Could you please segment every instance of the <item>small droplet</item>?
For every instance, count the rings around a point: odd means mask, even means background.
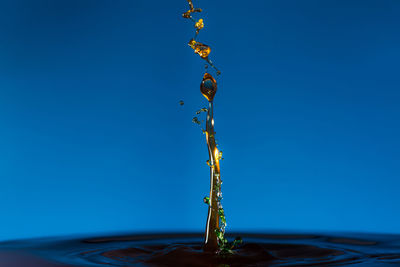
[[[236,237],[234,241],[232,243],[230,247],[230,249],[232,249],[243,243],[243,241],[241,237]]]
[[[204,28],[204,24],[203,19],[199,19],[195,24],[195,28],[197,29],[197,33],[202,29]]]
[[[222,216],[224,215],[224,211],[221,207],[218,211],[219,215]]]
[[[209,161],[211,160],[207,160],[206,162],[208,166],[213,168],[215,166]]]
[[[200,110],[196,111],[196,115],[198,115],[203,112],[207,112],[207,108],[201,108]]]
[[[194,8],[193,4],[191,0],[188,0],[189,6],[190,9],[186,12],[181,15],[185,18],[191,18],[191,13],[198,12],[202,12],[202,9],[200,8]]]
[[[239,242],[243,242],[242,238],[240,237],[236,237],[234,241]]]
[[[221,217],[221,222],[224,224],[226,224],[226,220],[224,216],[222,219]]]
[[[197,117],[193,117],[192,122],[197,124],[200,125],[201,123],[198,119]]]

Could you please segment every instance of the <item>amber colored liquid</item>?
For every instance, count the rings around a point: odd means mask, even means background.
[[[205,251],[217,251],[218,247],[218,241],[217,236],[215,232],[219,227],[218,203],[217,202],[217,192],[216,188],[218,187],[217,180],[220,176],[220,168],[219,161],[216,154],[217,149],[215,141],[214,123],[213,116],[213,103],[214,102],[210,101],[208,111],[206,125],[206,137],[210,160],[210,201],[207,220],[205,237],[204,248]]]

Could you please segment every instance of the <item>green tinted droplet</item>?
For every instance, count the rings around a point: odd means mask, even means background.
[[[225,217],[222,217],[221,220],[222,223],[225,224],[226,224],[226,220]]]
[[[234,241],[233,240],[232,245],[233,247],[232,248],[235,246],[236,246],[242,243],[243,241],[241,237],[236,237]]]
[[[222,241],[224,238],[224,236],[222,232],[218,229],[216,229],[216,231],[215,231],[217,236],[220,241]]]
[[[198,115],[203,112],[207,112],[207,108],[203,108],[199,109],[197,112],[196,110],[196,115]]]
[[[224,215],[224,211],[221,207],[218,211],[218,212],[220,216]]]
[[[224,159],[222,157],[223,154],[222,151],[219,151],[218,156],[218,160]]]
[[[200,125],[201,123],[198,118],[199,117],[193,117],[192,122],[196,124]]]

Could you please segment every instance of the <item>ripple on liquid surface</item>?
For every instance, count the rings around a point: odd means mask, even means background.
[[[197,266],[231,267],[236,266],[345,266],[393,266],[400,265],[400,235],[369,235],[365,234],[351,235],[328,235],[284,234],[234,234],[226,235],[231,239],[239,235],[243,237],[244,243],[234,255],[223,258],[202,251],[201,247],[203,239],[203,234],[140,234],[142,235],[71,239],[40,239],[6,242],[0,243],[0,266],[7,262],[8,266],[22,266],[22,260],[26,262],[26,267],[35,266],[47,266],[51,267],[68,266]],[[12,265],[12,255],[19,261],[18,265]]]

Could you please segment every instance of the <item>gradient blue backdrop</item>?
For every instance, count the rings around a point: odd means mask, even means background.
[[[204,231],[207,210],[201,199],[208,194],[209,182],[208,155],[204,137],[199,128],[191,122],[194,112],[207,103],[198,90],[203,71],[203,62],[186,44],[193,34],[192,24],[182,18],[181,13],[187,9],[187,1],[109,0],[1,0],[0,8],[0,240],[6,239],[88,233],[128,231]],[[400,181],[400,74],[400,2],[396,0],[353,0],[255,1],[197,0],[194,5],[204,8],[205,27],[198,39],[212,46],[211,58],[222,71],[215,103],[215,128],[225,159],[222,163],[223,193],[229,231],[257,231],[280,230],[381,232],[400,233],[399,193]],[[181,98],[186,105],[179,106]]]

